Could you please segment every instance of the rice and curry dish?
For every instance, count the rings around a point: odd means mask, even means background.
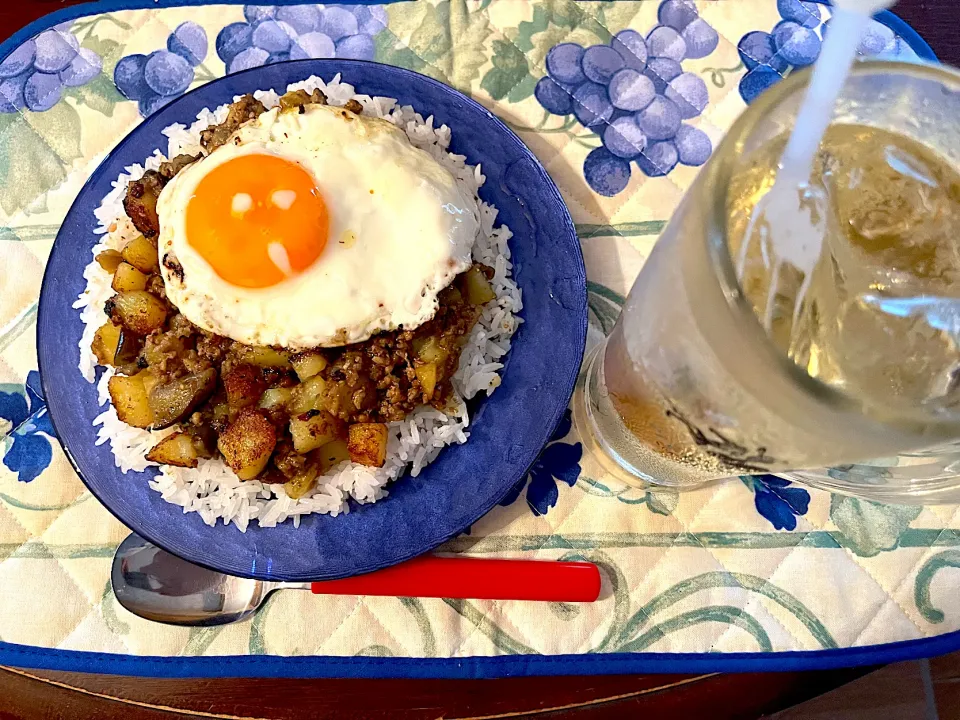
[[[449,152],[450,130],[389,99],[357,95],[347,83],[310,78],[280,95],[262,90],[213,111],[202,111],[193,125],[167,127],[170,161],[158,153],[120,178],[97,212],[104,236],[84,274],[89,284],[76,304],[86,325],[79,369],[95,382],[94,364],[106,367],[98,382],[107,408],[96,420],[100,442],[110,442],[119,467],[126,472],[160,464],[160,474],[149,483],[168,500],[198,513],[211,525],[220,519],[244,530],[252,519],[264,527],[307,514],[346,512],[350,501],[372,502],[386,495],[386,485],[407,470],[416,475],[446,445],[468,439],[466,399],[494,389],[521,310],[520,291],[511,279],[507,227],[494,227],[496,209],[480,200],[481,171]]]

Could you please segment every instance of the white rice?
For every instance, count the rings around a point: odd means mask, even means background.
[[[314,76],[287,89],[322,90],[332,105],[342,105],[352,98],[362,103],[364,115],[383,118],[404,129],[411,143],[429,153],[453,173],[461,187],[477,197],[481,228],[473,252],[474,259],[496,269],[492,285],[498,298],[487,305],[463,348],[459,370],[453,378],[456,411],[448,415],[430,407],[422,407],[399,422],[390,423],[386,462],[381,469],[345,462],[318,480],[314,494],[295,500],[287,497],[281,485],[266,485],[256,481],[242,482],[220,459],[202,460],[196,469],[162,466],[159,474],[148,484],[168,502],[181,506],[184,512],[197,512],[208,525],[233,523],[242,533],[253,519],[263,527],[272,527],[291,518],[296,527],[302,516],[317,513],[334,515],[349,512],[349,500],[370,504],[387,496],[387,485],[408,470],[414,477],[449,444],[467,442],[469,419],[464,401],[482,392],[491,393],[500,385],[501,358],[510,350],[511,337],[522,320],[516,315],[522,308],[521,292],[511,278],[509,240],[512,234],[507,226],[494,227],[498,209],[481,201],[476,193],[485,180],[480,167],[466,164],[466,157],[447,152],[452,134],[446,124],[435,128],[432,115],[425,119],[410,106],[400,107],[395,99],[359,95],[337,75],[329,85]],[[169,140],[166,157],[158,150],[141,165],[128,166],[95,212],[101,239],[91,252],[93,256],[106,249],[119,247],[138,234],[121,207],[127,184],[179,153],[200,153],[200,131],[226,118],[227,105],[200,112],[191,127],[175,123],[162,131]],[[113,371],[109,368],[99,377],[99,401],[106,409],[92,422],[99,427],[97,444],[109,443],[121,472],[140,471],[152,465],[144,456],[170,430],[150,432],[121,423],[109,401],[107,382]],[[112,294],[111,277],[93,260],[83,271],[88,285],[73,307],[80,310],[85,329],[79,344],[79,370],[90,383],[96,382],[96,360],[90,348],[94,333],[106,320],[103,305]],[[277,93],[259,90],[253,94],[269,108],[278,105]]]

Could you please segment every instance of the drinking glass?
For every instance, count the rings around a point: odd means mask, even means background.
[[[574,417],[583,440],[607,471],[629,484],[688,488],[731,476],[770,473],[836,491],[889,502],[922,503],[960,501],[960,412],[935,412],[921,405],[880,412],[865,405],[863,398],[812,377],[773,343],[741,288],[729,247],[728,194],[732,180],[745,170],[750,153],[792,129],[810,77],[809,71],[793,74],[763,94],[739,118],[691,186],[648,257],[610,336],[587,356],[574,399]],[[834,113],[833,123],[867,125],[917,141],[935,153],[955,171],[960,165],[960,73],[947,67],[896,62],[857,62]],[[894,359],[913,352],[903,337],[891,336],[873,349]]]

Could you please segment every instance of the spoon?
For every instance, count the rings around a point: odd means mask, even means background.
[[[597,567],[589,563],[423,556],[376,572],[344,579],[309,583],[281,583],[234,577],[198,566],[160,549],[132,533],[119,546],[112,565],[111,582],[116,599],[128,611],[147,620],[175,625],[196,626],[222,625],[243,620],[255,614],[271,593],[279,589],[309,590],[321,595],[361,595],[576,602],[593,602],[599,597],[601,581]]]

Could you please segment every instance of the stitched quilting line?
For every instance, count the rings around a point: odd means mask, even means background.
[[[782,606],[761,594],[754,595],[747,593],[742,610],[743,614],[752,599],[766,609],[769,616],[786,635],[790,637],[794,645],[793,650],[804,650],[806,644],[799,635],[790,630],[788,626],[769,609],[765,607],[768,602],[783,610]],[[798,552],[810,548],[804,545],[809,541],[805,537],[804,540],[789,551],[777,565],[764,577],[757,575],[768,585],[779,588],[774,581],[777,575],[786,563]],[[721,642],[734,629],[732,625],[714,644],[711,649]]]
[[[676,518],[689,536],[696,541],[700,549],[716,563],[717,567],[726,572],[731,572],[724,564],[714,551],[714,549],[704,545],[690,529],[711,504],[719,492],[723,492],[723,485],[718,485],[713,491],[711,499],[703,504],[687,524]],[[771,617],[777,621],[784,633],[792,638],[796,647],[800,649],[804,645],[797,636],[771,613]],[[791,551],[777,564],[769,575],[771,578],[795,551]],[[647,573],[652,576],[661,563],[664,562],[669,553],[664,553],[661,557]],[[743,605],[737,608],[742,618],[746,613],[745,606],[751,596],[749,594],[744,596]],[[732,629],[732,625],[724,634]],[[674,546],[670,549],[680,549]],[[767,582],[770,582],[766,578],[762,578]]]
[[[904,585],[910,580],[915,580],[917,568],[927,561],[936,548],[937,543],[955,522],[960,512],[959,506],[949,520],[941,530],[937,537],[930,545],[918,561],[908,571],[892,593],[889,593],[884,605],[891,601],[895,602],[903,614],[917,627],[921,638],[930,636],[929,632],[922,627],[909,610],[897,600],[897,596]],[[856,646],[865,633],[872,625],[876,618],[872,618],[859,632],[849,646]],[[854,556],[855,562],[879,585],[875,576]],[[934,633],[938,635],[943,633]]]
[[[74,591],[78,594],[81,600],[89,608],[88,612],[84,613],[73,627],[67,628],[56,647],[58,648],[83,621],[88,616],[99,609],[99,602],[95,606],[88,600],[86,595],[71,573],[67,571],[60,559],[53,558],[58,567],[60,572],[73,587]],[[18,552],[31,543],[41,545],[45,550],[47,546],[40,536],[35,535],[24,527],[27,533],[32,539],[24,543],[3,561],[0,565],[11,560],[29,560],[33,559],[18,557]],[[48,562],[51,558],[36,558],[37,562]],[[10,516],[14,514],[8,512]]]
[[[363,607],[392,641],[393,641],[398,649],[402,649],[407,643],[403,641],[394,633],[388,627],[369,603],[369,601],[365,601],[361,598]],[[400,598],[383,598],[381,599],[394,600],[400,603]]]

